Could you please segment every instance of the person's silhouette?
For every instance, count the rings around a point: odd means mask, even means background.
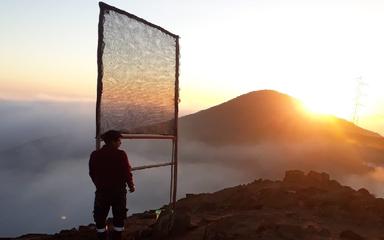
[[[127,155],[124,150],[119,150],[122,136],[119,131],[110,130],[103,134],[101,137],[105,144],[101,149],[92,152],[89,162],[89,174],[96,188],[93,214],[96,225],[98,239],[106,239],[107,237],[106,219],[110,209],[112,206],[113,220],[113,229],[110,233],[112,240],[117,240],[121,239],[121,234],[124,228],[124,222],[127,216],[126,199],[126,185],[128,185],[130,192],[134,192],[135,190],[130,166]]]

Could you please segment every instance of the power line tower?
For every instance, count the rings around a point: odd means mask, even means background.
[[[361,108],[363,105],[361,102],[361,98],[363,97],[363,87],[367,85],[364,81],[363,82],[362,76],[359,76],[356,80],[355,98],[354,109],[352,118],[352,122],[356,125],[358,124],[360,116],[360,112]]]

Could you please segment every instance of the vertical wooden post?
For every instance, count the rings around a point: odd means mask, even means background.
[[[171,164],[170,169],[171,167],[170,186],[170,190],[169,195],[170,193],[169,203],[172,204],[173,202],[173,195],[174,173],[174,159],[175,161],[174,156],[174,139],[172,139],[171,158]]]
[[[177,195],[177,191],[178,161],[178,115],[179,107],[178,109],[179,99],[179,59],[180,55],[179,42],[179,37],[177,37],[176,40],[176,61],[175,82],[175,138],[173,141],[174,150],[173,152],[174,156],[173,173],[173,205],[173,209],[175,209],[176,205]]]
[[[98,69],[97,84],[97,91],[96,112],[96,149],[100,149],[100,134],[101,136],[100,127],[100,110],[101,98],[103,86],[102,87],[103,69],[103,64],[102,57],[104,49],[104,44],[103,40],[104,32],[104,10],[102,7],[103,3],[99,2],[100,10],[99,16],[98,31],[98,37],[97,58],[97,65]]]

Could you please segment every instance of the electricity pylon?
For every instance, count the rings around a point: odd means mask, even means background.
[[[352,122],[356,125],[358,124],[360,116],[359,115],[361,108],[364,105],[361,103],[361,99],[364,94],[363,93],[363,87],[367,85],[367,84],[363,82],[362,77],[363,76],[359,76],[356,80],[355,101],[353,114],[352,118]]]

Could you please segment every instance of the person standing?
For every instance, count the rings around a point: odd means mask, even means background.
[[[112,240],[120,240],[124,226],[124,222],[127,216],[126,199],[127,190],[126,188],[127,184],[130,192],[134,192],[135,190],[131,169],[127,155],[124,151],[119,149],[122,136],[120,132],[114,130],[110,130],[101,135],[101,137],[105,144],[102,148],[91,153],[89,163],[89,174],[96,188],[93,215],[97,230],[98,239],[102,240],[107,239],[108,234],[106,226],[106,220],[111,206],[112,207],[113,221],[113,228],[110,234]]]

